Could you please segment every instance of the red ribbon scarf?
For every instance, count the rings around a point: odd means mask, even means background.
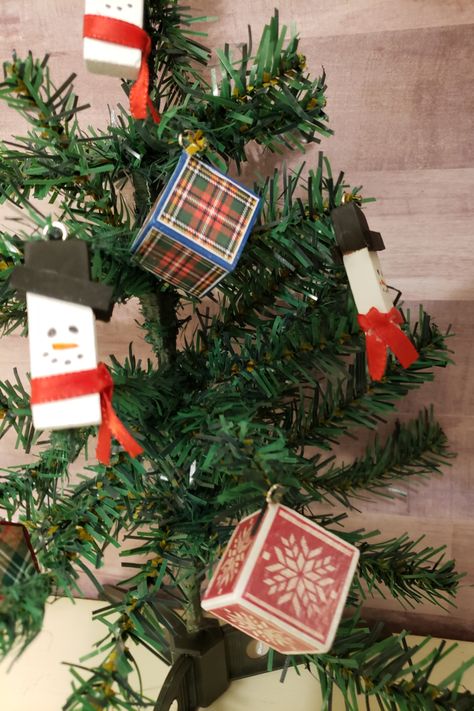
[[[99,363],[96,369],[31,379],[32,390],[30,401],[32,405],[62,400],[96,393],[100,394],[102,418],[102,422],[99,429],[96,454],[100,463],[109,464],[110,460],[112,435],[117,440],[133,458],[142,453],[143,449],[127,430],[114,411],[112,401],[114,383],[109,371],[104,363]]]
[[[136,25],[118,19],[97,15],[85,14],[84,19],[83,36],[89,38],[113,43],[141,50],[142,58],[139,75],[130,92],[130,107],[132,116],[136,119],[147,119],[147,107],[156,123],[160,123],[160,117],[153,105],[148,94],[149,80],[149,73],[148,60],[151,50],[151,40],[148,34],[141,28]]]
[[[400,328],[404,318],[394,306],[388,313],[382,313],[373,306],[366,315],[358,314],[358,322],[365,334],[366,338],[367,355],[369,372],[372,380],[381,380],[385,372],[387,357],[387,346],[392,351],[404,368],[406,368],[418,359],[419,354],[407,336]]]

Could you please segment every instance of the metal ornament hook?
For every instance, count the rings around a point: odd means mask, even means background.
[[[207,149],[207,140],[202,130],[199,129],[195,131],[187,130],[183,133],[180,133],[178,137],[178,142],[180,146],[187,153],[192,156],[198,153],[201,153]]]
[[[45,226],[42,231],[44,236],[51,240],[66,240],[68,236],[68,232],[67,229],[63,223],[59,221],[54,221],[49,225]]]
[[[273,484],[268,491],[266,495],[265,502],[257,517],[251,530],[250,536],[251,534],[252,538],[257,532],[269,506],[277,504],[281,501],[287,488],[279,484]]]
[[[268,505],[271,504],[278,503],[281,499],[284,493],[285,489],[286,488],[279,484],[273,484],[268,491],[266,495],[266,502]]]

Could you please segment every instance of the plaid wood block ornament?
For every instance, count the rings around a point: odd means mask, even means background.
[[[131,248],[140,264],[164,280],[192,295],[202,297],[236,267],[242,251],[259,212],[261,199],[249,190],[187,152],[183,153],[167,187],[157,201]]]
[[[21,582],[29,577],[35,572],[39,572],[39,567],[30,540],[29,534],[25,526],[21,524],[8,522],[0,522],[0,600],[2,590],[15,584]]]
[[[359,556],[359,550],[286,506],[271,503],[266,510],[256,532],[254,527],[261,512],[257,512],[243,519],[237,526],[205,592],[202,607],[219,618],[284,654],[321,653],[328,651],[333,642]]]

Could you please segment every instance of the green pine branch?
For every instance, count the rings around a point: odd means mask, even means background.
[[[377,436],[372,444],[366,448],[365,454],[350,464],[338,466],[332,465],[325,471],[319,473],[316,488],[323,491],[325,497],[334,499],[349,507],[351,497],[365,498],[366,495],[375,494],[389,497],[402,494],[401,490],[390,487],[395,482],[407,482],[414,478],[425,478],[429,475],[441,472],[442,467],[450,464],[450,460],[454,455],[449,450],[446,435],[434,418],[433,411],[424,409],[417,418],[406,423],[397,422],[391,434],[382,443]]]
[[[146,332],[145,340],[152,346],[162,368],[173,365],[177,356],[177,340],[179,324],[176,312],[179,304],[179,297],[175,290],[171,289],[161,292],[157,289],[155,293],[148,293],[143,295],[140,300],[140,307],[144,320],[143,326]]]
[[[412,541],[406,533],[396,538],[373,543],[363,539],[380,534],[380,530],[368,534],[362,533],[358,545],[361,554],[357,572],[354,582],[354,590],[364,599],[370,595],[378,594],[385,598],[389,594],[395,599],[413,608],[424,601],[443,607],[455,605],[454,601],[462,575],[456,572],[454,560],[445,560],[446,545],[435,548],[428,546],[418,548],[424,536]],[[347,539],[356,541],[357,533]]]
[[[1,306],[0,313],[0,334],[4,335],[8,335],[12,333],[17,329],[24,329],[26,322],[26,305],[17,300],[13,291],[9,285],[9,280],[13,269],[16,264],[20,263],[23,252],[21,240],[15,235],[10,236],[0,231],[0,302]],[[2,202],[0,190],[0,203]]]
[[[194,17],[188,12],[188,8],[180,5],[174,0],[156,0],[147,4],[145,28],[152,39],[151,65],[154,69],[153,95],[159,102],[159,111],[165,111],[183,100],[191,88],[196,85],[206,87],[207,85],[202,75],[202,67],[207,65],[210,58],[210,50],[199,42],[197,38],[206,36],[206,32],[194,30],[193,25],[197,23],[209,22],[212,17]]]
[[[415,323],[409,333],[419,353],[419,359],[406,370],[389,354],[386,372],[383,379],[378,383],[367,378],[364,349],[359,351],[353,365],[349,367],[349,378],[326,380],[321,387],[316,388],[308,397],[305,393],[304,413],[308,413],[304,419],[304,435],[306,444],[326,448],[328,441],[336,442],[339,437],[354,427],[362,426],[374,430],[394,408],[397,401],[406,395],[409,391],[420,387],[423,383],[432,381],[434,376],[433,367],[444,367],[451,362],[446,342],[446,336],[441,333],[436,325],[431,323],[430,317],[420,308],[419,322]],[[295,436],[301,440],[301,428],[295,428]],[[360,333],[361,340],[365,337]]]
[[[29,393],[23,385],[16,369],[14,367],[13,372],[15,378],[15,382],[5,381],[0,381],[0,405],[2,414],[0,420],[0,440],[11,428],[16,432],[17,438],[16,446],[22,444],[24,451],[29,452],[33,444],[37,442],[40,433],[35,432],[32,424]]]
[[[222,149],[238,163],[245,158],[244,145],[250,140],[254,140],[273,151],[282,152],[282,148],[304,150],[304,143],[319,140],[315,134],[327,136],[333,133],[326,126],[327,118],[323,108],[327,102],[324,97],[325,75],[314,81],[304,74],[306,63],[304,56],[298,53],[298,38],[294,34],[285,45],[287,28],[283,26],[280,31],[278,10],[274,14],[269,24],[264,27],[259,46],[254,57],[251,56],[251,45],[243,44],[241,58],[236,63],[232,60],[229,47],[217,52],[222,80],[218,85],[214,76],[213,86],[217,101],[209,98],[209,105],[219,107],[219,113],[225,108],[229,121],[228,128],[233,134],[233,148],[225,146],[226,131],[220,131],[216,147],[222,154]],[[245,134],[236,146],[236,138],[240,134]]]
[[[46,573],[42,574],[36,573],[26,580],[21,580],[12,585],[2,588],[0,604],[0,661],[4,660],[6,656],[13,653],[19,656],[37,636],[41,631],[43,625],[44,613],[47,599],[52,591],[51,576]]]
[[[67,129],[75,119],[77,113],[90,105],[79,105],[79,101],[73,92],[72,84],[76,74],[71,75],[58,87],[52,82],[48,65],[48,54],[41,60],[35,60],[31,52],[23,61],[14,53],[12,61],[3,63],[4,80],[0,84],[0,99],[4,100],[31,124],[36,127],[49,132],[49,138],[53,143],[57,141],[67,142]]]
[[[320,152],[317,171],[310,171],[307,181],[303,179],[304,162],[292,175],[288,175],[285,166],[281,173],[277,171],[256,189],[261,194],[263,206],[258,225],[254,230],[237,268],[224,282],[221,289],[226,297],[221,311],[214,319],[207,336],[229,334],[237,339],[258,324],[261,329],[277,314],[290,318],[303,316],[306,309],[324,304],[326,292],[330,297],[334,311],[334,299],[339,289],[342,295],[347,294],[347,284],[342,267],[335,262],[335,241],[331,226],[330,210],[341,202],[344,193],[351,196],[355,189],[351,192],[341,173],[335,183],[329,163]]]
[[[446,649],[446,641],[428,651],[429,638],[417,643],[408,641],[406,632],[393,636],[384,635],[381,627],[370,629],[359,621],[357,612],[352,618],[343,620],[331,653],[307,658],[309,668],[320,682],[323,699],[322,711],[331,711],[335,688],[341,691],[347,711],[358,711],[365,700],[365,709],[377,711],[468,711],[473,705],[474,695],[461,687],[462,677],[466,670],[474,663],[474,659],[469,660],[439,682],[432,681],[432,675],[438,664],[456,648],[456,643]]]

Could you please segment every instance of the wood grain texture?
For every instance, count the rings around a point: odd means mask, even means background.
[[[230,30],[228,37],[238,36],[245,37],[249,21],[255,29],[254,37],[258,37],[257,32],[272,14],[274,7],[278,7],[283,21],[287,23],[294,22],[301,36],[310,38],[330,36],[364,34],[368,32],[411,30],[447,26],[465,25],[474,22],[474,6],[467,0],[399,0],[395,3],[391,0],[334,0],[329,3],[322,0],[285,0],[279,4],[269,0],[242,0],[238,3],[233,3],[228,0],[216,0],[212,2],[204,0],[196,5],[205,13],[216,15],[219,19],[221,25]],[[214,41],[221,40],[222,34],[218,28],[210,30],[210,35]]]
[[[364,194],[379,199],[366,208],[371,228],[382,231],[387,249],[381,256],[386,279],[403,290],[405,300],[431,299],[428,309],[443,327],[452,322],[456,335],[452,342],[456,366],[437,373],[437,379],[400,403],[400,417],[413,417],[419,409],[432,401],[458,457],[444,475],[421,484],[399,485],[408,495],[391,501],[381,499],[365,503],[351,521],[367,528],[383,528],[385,537],[408,531],[413,537],[425,532],[427,545],[447,544],[449,553],[456,557],[459,569],[469,572],[465,583],[474,583],[472,548],[474,541],[474,431],[473,346],[474,318],[471,307],[474,295],[472,235],[474,227],[472,188],[474,181],[474,150],[471,138],[474,93],[472,83],[474,4],[469,0],[398,0],[333,0],[287,0],[279,5],[282,22],[296,22],[310,71],[317,72],[323,63],[328,75],[328,111],[335,136],[322,142],[336,170],[344,169],[351,184],[364,185]],[[21,55],[31,48],[37,56],[49,51],[52,70],[59,84],[71,71],[77,72],[76,87],[81,99],[92,104],[81,122],[106,127],[110,106],[126,101],[118,81],[86,74],[82,64],[82,0],[2,0],[0,7],[0,57],[7,60],[14,47]],[[221,16],[219,21],[209,26],[209,46],[221,46],[227,40],[235,47],[247,38],[247,21],[252,20],[254,41],[273,11],[274,0],[242,0],[238,5],[228,0],[193,2],[195,13]],[[460,636],[462,627],[471,639],[474,588],[463,588],[456,613],[447,613],[427,605],[413,618],[392,601],[370,600],[368,610],[398,624],[401,619],[418,631]],[[120,358],[126,354],[129,341],[134,340],[137,352],[145,356],[150,352],[135,324],[136,303],[117,309],[112,324],[97,326],[101,357],[113,352]],[[0,343],[0,377],[11,377],[14,364],[24,372],[28,366],[27,343],[16,334]],[[257,170],[264,175],[282,160],[257,150],[245,178],[250,181]],[[21,125],[15,113],[0,107],[0,137],[20,133]],[[8,437],[0,443],[0,452],[4,466],[26,461],[14,448],[14,438]],[[102,574],[103,582],[116,582],[124,574],[113,551]],[[311,167],[320,147],[312,146],[303,157],[289,158],[291,166],[305,159]]]

